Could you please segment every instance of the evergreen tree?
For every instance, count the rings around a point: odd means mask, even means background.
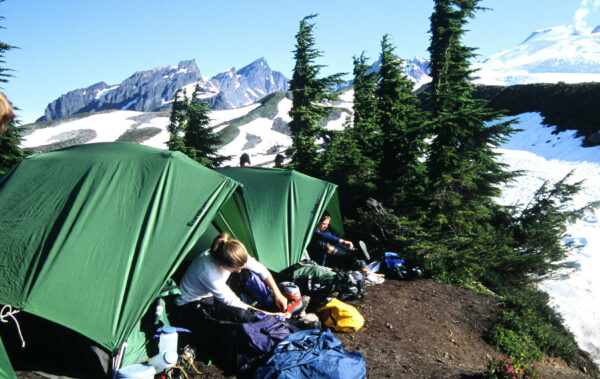
[[[429,156],[427,162],[428,180],[428,221],[431,227],[433,244],[429,261],[435,266],[446,269],[466,270],[464,275],[472,275],[468,271],[473,269],[498,242],[494,237],[495,231],[490,223],[497,209],[494,199],[500,192],[499,185],[512,179],[517,174],[506,171],[505,166],[495,160],[497,154],[493,150],[512,132],[511,121],[485,125],[501,116],[489,108],[487,102],[473,98],[473,87],[469,81],[472,72],[469,68],[469,59],[474,56],[474,49],[462,46],[461,40],[466,22],[478,8],[479,0],[435,0],[434,12],[431,17],[431,70],[432,82],[430,88],[433,107],[433,140],[429,148]],[[505,246],[497,246],[501,251]]]
[[[430,147],[428,166],[431,194],[431,203],[433,214],[437,223],[455,227],[462,223],[469,224],[476,220],[484,220],[490,217],[491,204],[500,191],[498,185],[511,179],[515,174],[506,171],[505,166],[495,161],[497,154],[493,151],[513,130],[510,126],[511,122],[497,123],[486,127],[486,123],[497,119],[501,116],[489,108],[486,101],[473,99],[473,87],[469,81],[472,72],[469,68],[469,59],[474,56],[473,49],[460,45],[467,17],[472,17],[479,0],[436,0],[434,13],[431,17],[431,72],[432,80],[431,89],[434,117],[433,123],[435,136]]]
[[[313,34],[314,24],[310,22],[316,15],[312,14],[302,19],[300,23],[299,31],[296,35],[295,65],[290,83],[290,90],[293,96],[292,107],[289,113],[292,119],[289,125],[291,133],[292,145],[287,151],[287,155],[291,158],[290,167],[310,175],[319,176],[321,172],[321,161],[319,157],[319,148],[316,144],[317,138],[324,137],[324,128],[318,124],[331,112],[331,107],[322,105],[324,101],[331,101],[337,98],[331,91],[335,85],[341,83],[341,74],[337,74],[318,79],[319,71],[324,66],[315,64],[315,59],[322,55],[320,51],[316,49]]]
[[[208,115],[210,111],[207,103],[200,100],[199,97],[202,92],[201,85],[197,84],[191,98],[191,100],[187,105],[185,116],[185,123],[183,140],[186,154],[191,158],[204,165],[211,168],[216,168],[225,160],[229,158],[216,154],[222,143],[220,136],[214,132],[214,128],[209,126],[210,120]]]
[[[18,147],[21,141],[21,130],[16,126],[14,121],[9,124],[7,129],[4,133],[0,133],[0,175],[3,174],[22,160],[26,155],[26,153]]]
[[[17,122],[13,120],[9,124],[6,131],[4,133],[0,133],[0,175],[4,173],[15,165],[27,154],[18,147],[21,141],[21,130],[17,127]],[[6,83],[11,76],[10,69],[4,67],[5,63],[4,55],[6,52],[15,48],[16,47],[0,41],[0,83]],[[0,16],[0,20],[4,18]]]
[[[412,94],[413,84],[403,73],[403,62],[395,56],[389,35],[384,35],[381,44],[381,67],[379,73],[379,79],[376,90],[377,110],[377,123],[380,129],[380,143],[376,145],[380,155],[377,160],[379,182],[378,187],[379,197],[386,204],[402,214],[415,212],[415,202],[420,199],[424,191],[424,165],[421,160],[425,150],[425,137],[424,118],[420,108],[420,101]]]
[[[377,150],[376,144],[378,140],[376,133],[375,117],[376,113],[375,93],[376,75],[367,73],[370,67],[366,63],[367,59],[362,53],[360,57],[354,57],[354,123],[348,119],[343,130],[338,132],[329,132],[328,137],[324,146],[323,174],[326,179],[338,185],[338,190],[343,213],[347,218],[353,218],[356,214],[357,209],[363,204],[365,200],[375,192],[375,165],[373,158]]]
[[[185,121],[185,117],[188,100],[185,91],[178,89],[175,93],[173,99],[173,103],[170,118],[170,122],[167,128],[170,137],[167,143],[169,150],[185,152],[185,145],[183,140]]]
[[[353,114],[354,112],[352,131],[354,139],[359,150],[368,158],[374,161],[378,155],[381,136],[376,123],[377,107],[375,93],[377,82],[377,76],[375,72],[367,73],[371,67],[367,64],[367,59],[363,52],[360,56],[353,58],[354,68],[353,72],[354,76],[353,87],[354,91]]]
[[[359,141],[353,131],[348,119],[345,129],[341,131],[331,133],[331,139],[326,143],[325,147],[323,165],[323,174],[325,179],[338,185],[338,190],[340,197],[340,204],[345,217],[352,218],[356,216],[357,209],[363,205],[366,199],[372,195],[375,191],[375,165],[373,161],[365,156],[358,145]]]

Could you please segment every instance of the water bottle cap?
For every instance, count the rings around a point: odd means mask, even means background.
[[[170,334],[175,333],[177,332],[177,328],[172,326],[170,326],[162,328],[162,333],[166,334]]]

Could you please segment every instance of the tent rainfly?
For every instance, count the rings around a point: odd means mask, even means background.
[[[234,179],[242,184],[256,246],[256,254],[259,260],[273,271],[279,271],[299,261],[308,245],[319,219],[326,210],[331,216],[331,228],[343,236],[343,229],[336,185],[306,175],[293,170],[273,168],[260,168],[228,167],[216,169],[218,172]]]
[[[0,304],[6,304],[65,326],[95,341],[112,353],[117,351],[135,328],[163,286],[210,225],[220,225],[221,230],[228,230],[254,253],[255,248],[245,206],[238,182],[201,165],[182,154],[129,143],[102,143],[82,145],[28,157],[0,179]],[[5,362],[5,353],[0,348],[0,372],[13,370]]]

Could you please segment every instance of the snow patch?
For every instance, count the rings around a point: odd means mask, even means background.
[[[138,102],[139,98],[140,97],[136,98],[128,103],[128,104],[121,108],[121,110],[126,110],[133,105]]]
[[[119,87],[119,85],[115,85],[115,86],[103,89],[103,90],[98,91],[95,97],[95,99],[99,99],[104,96],[109,92]]]

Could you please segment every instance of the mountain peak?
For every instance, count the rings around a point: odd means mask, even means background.
[[[563,39],[569,36],[578,36],[582,34],[575,26],[571,25],[561,25],[537,30],[530,34],[521,44],[522,45],[533,41],[540,40],[556,40]]]
[[[251,63],[245,66],[239,70],[239,73],[243,75],[253,70],[271,70],[265,58],[261,57],[262,58],[257,59]]]

